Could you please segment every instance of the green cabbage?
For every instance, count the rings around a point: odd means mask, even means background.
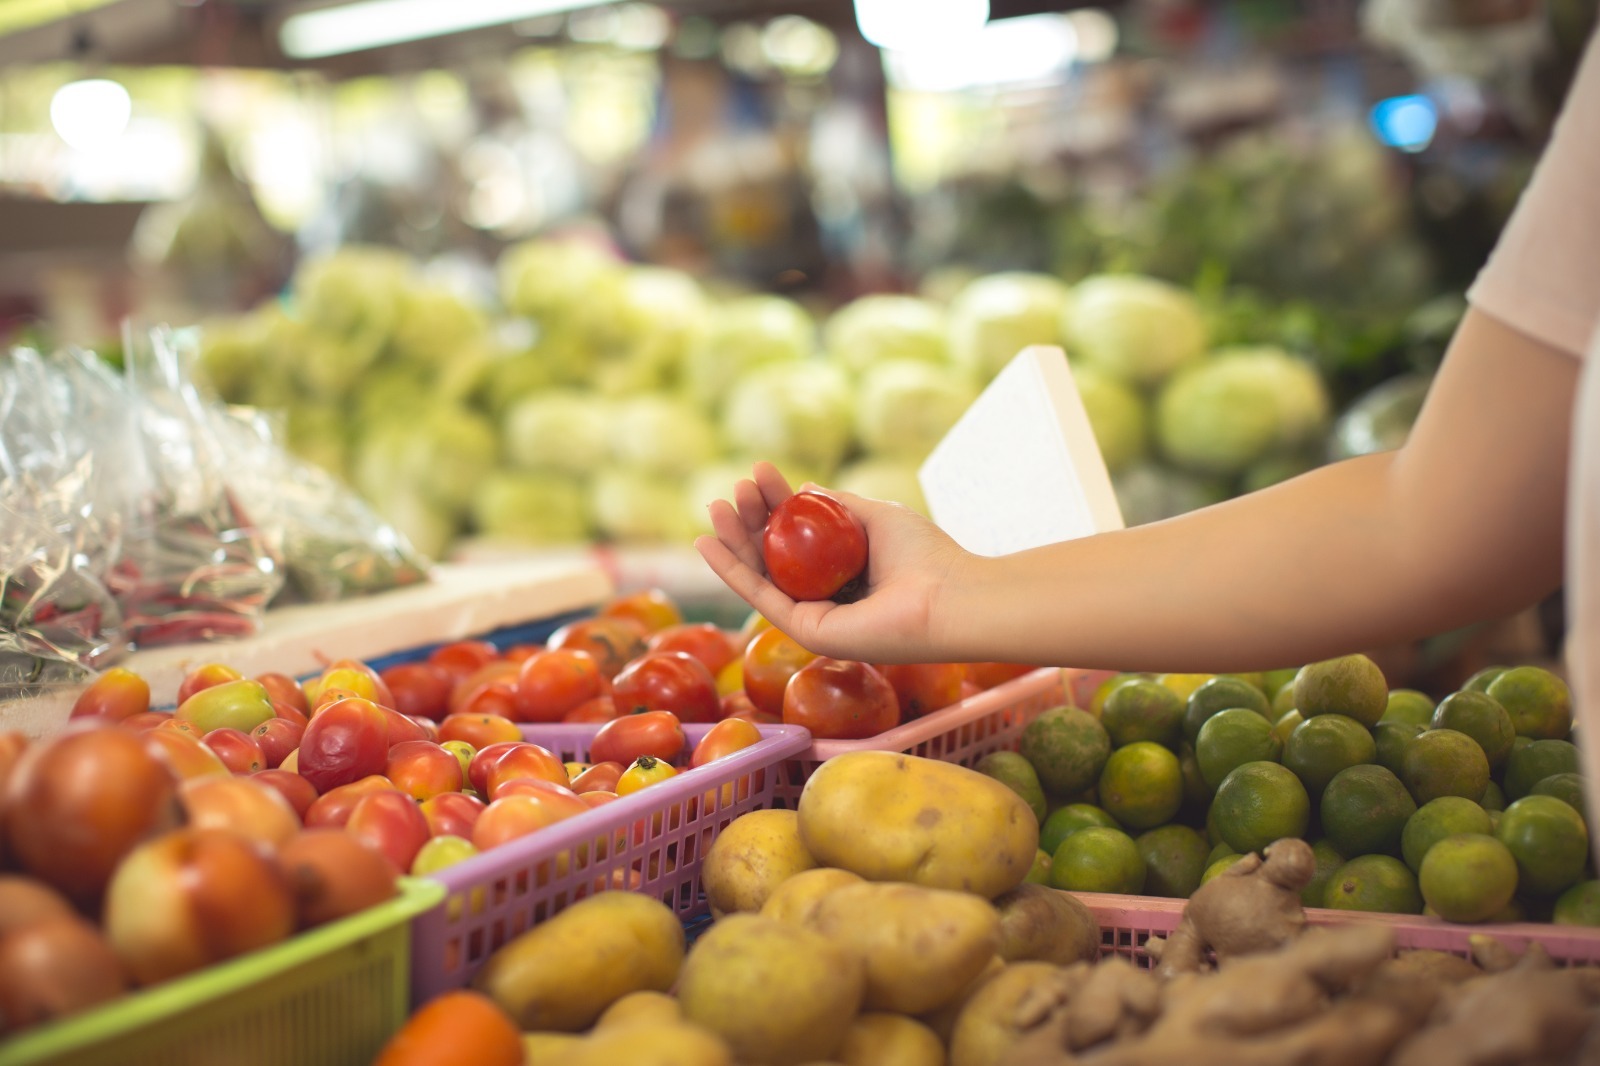
[[[726,442],[736,451],[759,456],[780,465],[791,463],[825,473],[833,470],[853,446],[853,399],[847,375],[838,366],[813,359],[761,365],[743,375],[730,391],[722,413],[722,430]]]
[[[685,507],[684,488],[681,482],[641,471],[618,467],[608,467],[599,471],[590,482],[590,508],[599,531],[611,540],[631,542],[686,542],[694,533]]]
[[[944,309],[928,300],[906,295],[876,294],[859,298],[839,309],[828,320],[824,329],[825,348],[830,358],[858,374],[877,363],[891,359],[916,359],[940,364],[949,360],[948,327]]]
[[[1326,429],[1330,405],[1324,384],[1313,367],[1277,348],[1259,347],[1224,350],[1182,370],[1167,382],[1157,402],[1157,430],[1163,453],[1175,464],[1198,473],[1233,476],[1269,454],[1298,448]]]
[[[762,364],[799,361],[812,355],[816,347],[816,327],[810,315],[796,302],[779,296],[757,295],[734,298],[714,308],[703,337],[689,352],[683,380],[693,398],[709,408],[714,408],[743,373]]]
[[[873,455],[919,461],[924,458],[955,423],[972,403],[977,392],[964,374],[949,367],[911,359],[894,359],[874,365],[864,373],[857,390],[856,429],[862,446]]]
[[[753,463],[740,459],[719,459],[704,465],[692,472],[686,480],[683,492],[686,524],[694,534],[713,532],[707,508],[712,501],[719,499],[731,500],[738,480],[750,477]]]
[[[536,544],[559,544],[584,542],[590,534],[586,494],[582,483],[575,478],[561,474],[514,471],[497,471],[485,479],[478,488],[471,503],[471,517],[476,529],[485,536]]]
[[[681,476],[686,475],[712,459],[717,453],[716,433],[710,421],[697,407],[685,401],[656,395],[646,395],[618,401],[612,431],[612,454],[622,464],[644,471]]]
[[[622,287],[625,271],[624,264],[602,249],[587,241],[538,238],[509,247],[501,256],[497,266],[501,300],[512,313],[532,319],[547,333],[566,328],[596,302],[613,303]]]
[[[495,468],[499,444],[493,426],[482,416],[464,409],[446,406],[434,408],[416,423],[388,427],[364,441],[364,447],[374,446],[392,450],[393,466],[388,470],[372,467],[378,474],[415,492],[422,499],[451,513],[463,513],[481,481]],[[393,494],[367,490],[374,498]]]
[[[1061,344],[1061,322],[1070,298],[1068,287],[1054,276],[1022,272],[1009,272],[983,276],[967,285],[953,300],[949,314],[949,341],[953,361],[984,382],[991,378],[1025,347],[1042,344],[1055,345]]]
[[[1206,329],[1200,306],[1188,292],[1157,279],[1133,275],[1106,275],[1086,279],[1074,286],[1070,308],[1063,318],[1062,329],[1075,358],[1124,381],[1145,385],[1159,382],[1176,369],[1202,356],[1206,346]]]
[[[470,303],[448,287],[437,285],[414,285],[401,292],[391,344],[395,356],[402,360],[426,366],[439,366],[449,363],[463,350],[480,343],[490,328],[485,310]]]
[[[389,340],[398,321],[401,302],[412,281],[413,263],[402,253],[392,249],[351,245],[304,261],[296,271],[293,281],[294,313],[312,335],[345,352],[350,359],[372,361]]]
[[[903,460],[876,458],[860,459],[840,469],[833,479],[831,487],[864,497],[900,503],[919,513],[927,514],[928,509],[918,477],[917,464]]]
[[[689,351],[700,343],[707,330],[711,307],[698,283],[689,275],[668,268],[641,266],[627,269],[613,305],[591,304],[594,313],[585,317],[583,333],[595,352],[596,364],[590,381],[602,393],[616,395],[661,389],[678,384]]]
[[[1108,471],[1113,473],[1144,457],[1147,449],[1148,418],[1143,398],[1131,387],[1091,366],[1079,364],[1072,368],[1073,379],[1083,403]]]
[[[612,431],[609,422],[610,405],[592,394],[571,390],[550,390],[528,396],[511,407],[504,418],[502,428],[505,456],[513,466],[530,471],[542,470],[581,475],[588,474],[606,462],[611,450]]]

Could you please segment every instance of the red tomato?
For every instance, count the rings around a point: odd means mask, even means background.
[[[742,688],[722,696],[719,711],[719,718],[724,719],[736,717],[748,718],[752,714],[761,714],[749,697],[748,693]]]
[[[498,651],[494,645],[486,641],[468,640],[442,645],[429,654],[427,662],[442,669],[454,680],[464,678],[498,656]]]
[[[514,679],[503,679],[484,682],[465,695],[463,699],[454,705],[446,720],[459,714],[478,715],[492,715],[510,719],[516,714],[516,692]]]
[[[893,688],[880,672],[866,663],[819,657],[796,673],[786,689],[783,704],[783,719],[786,724],[804,726],[816,739],[862,739],[874,736],[898,724],[900,719],[898,702]]]
[[[260,748],[268,768],[277,768],[292,750],[298,747],[303,737],[305,726],[287,718],[275,717],[257,726],[250,734]]]
[[[605,722],[616,718],[619,714],[611,695],[602,695],[586,701],[575,708],[563,717],[562,722],[569,723]]]
[[[683,750],[686,742],[679,718],[668,711],[649,711],[620,717],[601,726],[590,743],[589,760],[595,763],[611,761],[627,766],[640,756],[647,755],[670,762]]]
[[[298,681],[282,673],[269,672],[258,675],[255,680],[264,687],[275,704],[283,704],[292,708],[304,717],[309,715],[310,704]]]
[[[667,627],[681,624],[684,620],[681,610],[666,592],[658,588],[651,588],[616,598],[603,605],[597,613],[598,617],[616,618],[635,623],[646,634],[654,633]]]
[[[380,791],[399,792],[387,778],[376,774],[351,783],[331,789],[317,798],[307,809],[304,818],[306,828],[327,827],[342,828],[359,799]]]
[[[387,759],[389,745],[387,724],[381,709],[370,701],[350,697],[327,706],[309,722],[299,746],[297,768],[321,793],[370,775],[381,774]]]
[[[453,753],[432,742],[421,740],[411,740],[392,745],[389,751],[384,774],[398,788],[420,802],[440,794],[459,791],[462,787],[463,777],[460,761]]]
[[[296,707],[274,699],[272,704],[276,717],[293,722],[302,729],[310,722],[307,714],[302,712]]]
[[[480,752],[490,744],[505,741],[513,742],[522,740],[521,732],[513,721],[503,715],[474,713],[448,715],[440,724],[439,741],[460,740],[464,741]]]
[[[799,670],[817,657],[781,631],[769,628],[759,633],[746,648],[743,658],[744,689],[757,709],[767,714],[782,715],[784,691],[791,677]]]
[[[464,701],[487,684],[501,682],[514,686],[520,668],[519,664],[500,659],[496,659],[473,671],[466,676],[453,681],[447,705],[452,713],[460,709]]]
[[[698,767],[759,742],[762,738],[758,726],[746,720],[734,718],[728,718],[710,729],[695,747],[690,762],[691,767]]]
[[[122,719],[117,723],[119,727],[137,733],[153,729],[174,718],[173,712],[147,711]]]
[[[653,634],[647,643],[647,651],[678,651],[687,653],[704,663],[714,676],[738,656],[740,649],[733,636],[712,623],[686,623],[669,627]]]
[[[782,717],[773,715],[754,709],[752,705],[749,709],[741,710],[727,716],[725,720],[734,719],[746,721],[756,725],[773,725],[782,724]]]
[[[619,762],[606,761],[594,764],[573,779],[570,788],[579,795],[593,791],[614,792],[617,781],[625,767]]]
[[[517,720],[532,722],[557,722],[580,705],[603,694],[605,681],[594,658],[583,650],[562,648],[542,651],[525,660],[519,669],[514,690],[514,704]]]
[[[416,854],[432,834],[429,824],[412,797],[396,791],[382,790],[360,798],[351,810],[344,830],[382,853],[400,870],[409,871]]]
[[[176,703],[180,706],[197,692],[231,681],[241,679],[242,674],[227,665],[213,662],[200,665],[189,671],[181,681],[176,698]]]
[[[453,680],[450,674],[437,665],[425,662],[398,664],[381,671],[380,676],[391,691],[394,701],[393,708],[408,716],[438,719],[447,713]]]
[[[486,780],[486,794],[491,801],[498,797],[500,788],[510,781],[527,778],[538,780],[565,787],[569,781],[565,767],[555,755],[537,744],[523,743],[506,750],[490,765]]]
[[[468,785],[475,791],[481,794],[487,794],[489,774],[494,764],[503,754],[522,743],[519,732],[517,741],[498,741],[488,744],[474,752],[469,761],[466,776]]]
[[[988,689],[1032,672],[1038,667],[1028,665],[1007,663],[985,662],[963,664],[967,679],[975,684],[981,689]]]
[[[525,644],[517,644],[509,647],[500,653],[500,658],[505,661],[519,664],[536,654],[547,650],[543,645]]]
[[[480,851],[485,851],[507,841],[536,831],[590,809],[589,805],[576,796],[564,796],[552,790],[539,790],[511,794],[490,803],[478,817],[473,827],[472,842]]]
[[[317,794],[313,786],[297,773],[279,769],[267,769],[251,775],[252,779],[277,791],[293,806],[299,818],[304,819],[310,807],[318,798]]]
[[[230,727],[221,727],[205,734],[201,741],[215,753],[233,774],[250,774],[268,768],[267,759],[261,747],[251,735]]]
[[[762,554],[771,581],[794,600],[825,600],[836,596],[863,573],[869,556],[864,528],[843,503],[821,491],[803,491],[789,497],[770,513],[762,538]]]
[[[911,720],[958,702],[962,697],[961,689],[965,674],[964,664],[948,663],[929,664],[899,664],[877,667],[895,690],[903,720]]]
[[[588,652],[595,660],[602,674],[609,679],[615,677],[628,662],[645,652],[645,640],[638,628],[622,619],[596,617],[573,622],[556,630],[546,643],[549,649],[569,648]]]
[[[624,715],[643,710],[666,710],[675,713],[681,722],[712,722],[717,720],[720,703],[714,676],[699,660],[684,652],[652,652],[641,656],[630,663],[616,677],[612,697],[619,712]]]
[[[383,712],[387,729],[388,741],[391,747],[396,744],[411,741],[431,741],[427,730],[418,722],[386,706],[380,706],[379,710]]]
[[[419,807],[430,827],[432,836],[453,835],[470,840],[474,823],[485,807],[483,801],[464,792],[444,792],[423,801]]]
[[[136,673],[120,667],[114,667],[103,673],[78,696],[71,711],[71,718],[90,717],[104,717],[117,720],[123,720],[150,710],[150,691],[148,683]]]

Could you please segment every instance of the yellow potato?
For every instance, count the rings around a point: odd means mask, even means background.
[[[526,1066],[543,1066],[548,1063],[564,1063],[585,1041],[584,1037],[575,1033],[526,1032],[521,1036]]]
[[[799,839],[797,812],[783,809],[750,811],[736,819],[719,833],[706,854],[701,876],[713,916],[719,918],[730,913],[759,910],[775,887],[788,878],[819,865]]]
[[[684,958],[685,936],[681,921],[672,910],[653,897],[625,891],[607,891],[585,898],[512,940],[493,953],[473,981],[474,987],[492,997],[524,1030],[579,1031],[590,1027],[606,1008],[628,993],[644,990],[664,992],[671,988]]]
[[[565,1066],[733,1066],[733,1059],[727,1044],[714,1033],[702,1027],[679,1021],[666,1023],[649,1023],[596,1032],[574,1049]],[[536,1060],[528,1066],[539,1066]]]
[[[1021,883],[1033,864],[1038,848],[1038,820],[1026,802],[1002,782],[960,765],[885,751],[859,751],[838,755],[824,762],[807,782],[798,805],[799,839],[819,864],[847,869],[870,881],[903,881],[931,888],[959,890],[993,898]]]
[[[1091,962],[1099,958],[1101,942],[1099,925],[1091,911],[1069,892],[1042,885],[1025,882],[993,901],[1000,917],[998,953],[1007,962],[1038,960],[1065,966],[1078,961]]]
[[[945,1066],[945,1051],[943,1043],[928,1027],[910,1018],[897,1014],[868,1012],[861,1014],[850,1024],[838,1057],[843,1066]]]
[[[826,867],[817,867],[797,874],[778,884],[768,896],[760,911],[761,915],[798,925],[808,925],[820,901],[828,894],[841,887],[864,883],[860,877],[848,871]]]
[[[638,991],[626,994],[607,1007],[594,1024],[595,1032],[626,1026],[641,1024],[661,1024],[678,1023],[682,1021],[681,1006],[676,998],[663,992],[653,991]]]
[[[1037,993],[1041,987],[1061,986],[1064,981],[1062,969],[1049,963],[1029,961],[1010,964],[1000,973],[985,983],[969,1000],[956,1021],[950,1041],[949,1056],[950,1066],[999,1066],[1008,1061],[1008,1053],[1021,1035],[1016,1023],[1018,1005],[1027,997]]]
[[[864,883],[837,889],[820,899],[809,925],[844,948],[859,953],[865,965],[865,1009],[915,1014],[935,1009],[957,997],[995,954],[999,925],[998,913],[984,898],[968,893],[931,889],[905,884]]]
[[[864,980],[860,958],[817,932],[753,914],[733,914],[718,921],[698,938],[680,973],[677,990],[686,1020],[713,1030],[726,1041],[739,1062],[757,1066],[786,1066],[833,1057],[842,1041],[845,1028],[861,1007]]]

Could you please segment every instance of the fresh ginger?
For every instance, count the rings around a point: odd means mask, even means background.
[[[1179,926],[1164,943],[1153,938],[1145,948],[1159,959],[1158,973],[1166,978],[1203,969],[1208,948],[1220,962],[1234,956],[1270,951],[1294,939],[1304,927],[1305,917],[1299,894],[1315,873],[1316,861],[1311,847],[1301,840],[1286,837],[1268,846],[1262,855],[1250,854],[1195,891],[1185,907]]]

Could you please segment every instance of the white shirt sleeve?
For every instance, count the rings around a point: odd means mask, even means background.
[[[1598,32],[1590,41],[1548,145],[1491,256],[1466,295],[1472,305],[1521,332],[1580,357],[1586,354],[1600,316],[1600,36]]]

